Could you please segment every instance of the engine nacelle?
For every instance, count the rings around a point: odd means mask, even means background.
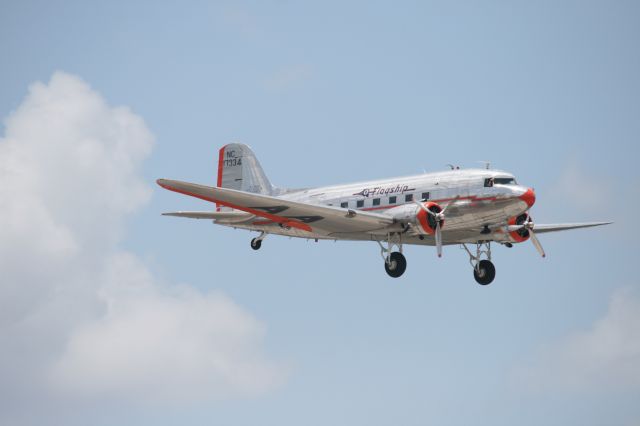
[[[523,242],[529,239],[530,235],[529,230],[525,228],[522,228],[516,231],[509,232],[510,239],[514,242],[518,243]],[[508,222],[509,225],[521,225],[527,222],[530,218],[526,212],[516,217],[512,217]]]
[[[428,214],[427,212],[422,209],[418,209],[416,216],[417,230],[424,234],[433,235],[435,234],[436,224],[436,220],[433,215]],[[437,203],[431,202],[427,202],[422,205],[429,210],[434,213],[438,213],[442,211],[442,209]],[[444,226],[445,220],[441,220],[440,224],[441,230]]]

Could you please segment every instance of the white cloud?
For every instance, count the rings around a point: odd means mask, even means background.
[[[555,202],[567,202],[580,209],[599,210],[605,205],[610,204],[614,195],[615,187],[615,182],[610,178],[594,171],[586,173],[576,160],[572,160],[567,163],[565,168],[552,188],[551,197],[553,197]]]
[[[18,399],[35,394],[69,398],[99,396],[135,400],[171,402],[181,398],[201,399],[256,394],[276,386],[283,378],[283,369],[266,359],[261,349],[265,326],[220,292],[203,294],[187,286],[173,286],[160,283],[137,256],[117,248],[124,234],[124,220],[148,201],[151,190],[138,173],[141,165],[152,149],[153,138],[142,119],[126,108],[108,106],[104,99],[76,76],[56,72],[48,84],[35,83],[18,109],[6,121],[6,136],[0,140],[0,344],[0,398],[1,412],[9,412]]]
[[[188,287],[176,287],[163,292],[157,289],[147,271],[133,255],[121,253],[109,260],[110,288],[102,288],[102,297],[107,303],[107,314],[95,321],[80,325],[72,335],[64,353],[52,372],[53,383],[63,390],[83,394],[88,391],[144,400],[194,401],[214,397],[264,392],[280,380],[280,371],[262,359],[259,345],[264,333],[264,327],[224,295],[215,292],[204,295]]]
[[[601,319],[597,320],[589,330],[571,334],[558,341],[540,349],[536,357],[517,370],[516,375],[517,381],[533,391],[591,392],[640,390],[640,295],[629,287],[616,291],[613,295],[606,313]]]
[[[557,222],[600,221],[611,221],[615,223],[594,232],[603,232],[619,240],[628,241],[636,241],[640,235],[640,230],[634,226],[636,213],[640,208],[640,181],[636,178],[623,179],[619,178],[614,179],[602,169],[587,168],[574,159],[568,161],[566,166],[561,172],[555,181],[544,193],[534,208],[533,214],[540,222],[547,221]]]

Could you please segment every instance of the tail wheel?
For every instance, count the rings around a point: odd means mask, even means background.
[[[252,249],[255,250],[259,250],[261,247],[262,240],[256,239],[258,238],[253,238],[250,244]]]
[[[400,277],[404,273],[406,269],[407,264],[406,259],[402,253],[398,252],[392,252],[389,256],[388,260],[385,263],[385,269],[388,275],[394,278]]]
[[[496,272],[495,268],[492,262],[488,260],[481,260],[478,264],[474,269],[474,277],[478,284],[483,285],[488,285],[494,280]]]

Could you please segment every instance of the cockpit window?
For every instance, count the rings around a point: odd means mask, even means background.
[[[497,178],[493,178],[494,184],[507,185],[515,185],[516,183],[515,179],[510,177],[495,177]]]

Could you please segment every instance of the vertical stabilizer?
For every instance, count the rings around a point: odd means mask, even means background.
[[[249,146],[237,143],[232,143],[222,147],[219,152],[217,184],[218,187],[233,189],[248,192],[268,195],[272,195],[276,192],[276,188],[271,184],[255,155]]]

